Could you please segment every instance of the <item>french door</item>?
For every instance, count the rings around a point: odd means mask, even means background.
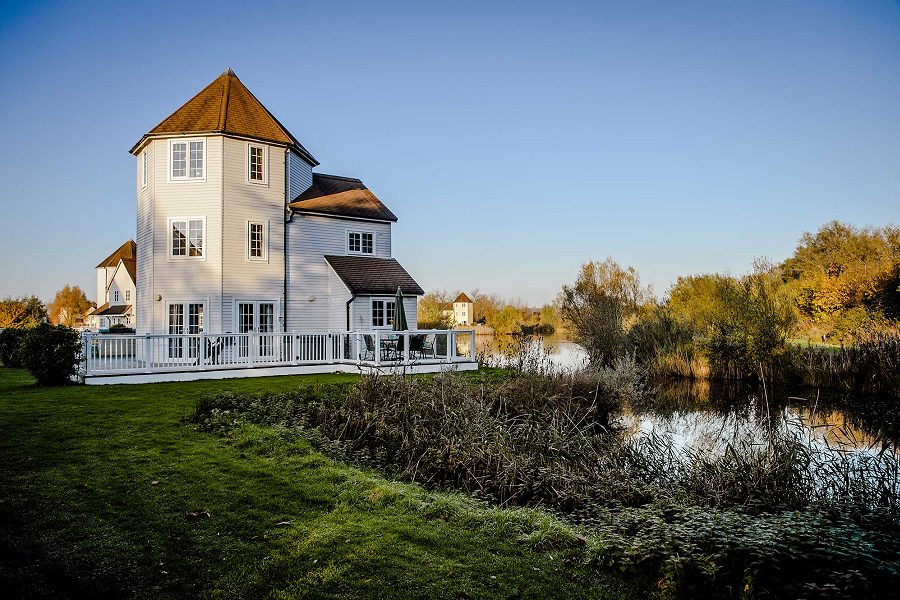
[[[269,301],[239,301],[236,306],[236,329],[239,334],[248,333],[271,334],[275,332],[275,302]],[[251,337],[255,345],[254,349],[259,357],[271,357],[275,351],[274,335],[260,335],[241,337],[239,345],[240,357],[247,357],[251,349]]]
[[[192,335],[201,333],[203,329],[204,307],[203,303],[189,303],[172,303],[168,305],[168,335],[175,336]],[[199,356],[200,338],[189,338],[186,351],[183,337],[169,337],[168,342],[168,358],[173,359],[195,359]]]

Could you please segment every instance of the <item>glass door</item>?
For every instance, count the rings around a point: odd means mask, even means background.
[[[236,314],[236,328],[238,333],[255,333],[264,335],[241,337],[239,344],[239,351],[242,358],[249,356],[251,345],[250,337],[254,338],[254,349],[258,352],[257,356],[266,357],[273,356],[275,350],[274,335],[265,335],[275,333],[275,302],[265,301],[243,301],[237,303]]]

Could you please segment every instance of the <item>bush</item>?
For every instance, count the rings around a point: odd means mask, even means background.
[[[20,344],[26,330],[18,328],[7,328],[0,331],[0,364],[6,367],[13,368],[21,368],[22,365],[20,351]]]
[[[62,325],[54,326],[47,323],[43,323],[26,331],[21,341],[20,348],[22,366],[26,368],[37,380],[38,384],[44,386],[63,385],[71,383],[78,370],[78,362],[81,349],[80,337],[77,331]]]

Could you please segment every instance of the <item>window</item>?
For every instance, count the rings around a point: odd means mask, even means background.
[[[348,253],[374,254],[374,233],[370,232],[349,231],[348,234]]]
[[[203,179],[205,176],[205,142],[202,140],[188,140],[186,141],[175,141],[171,142],[171,180]]]
[[[146,187],[148,178],[148,151],[146,150],[142,153],[141,176],[141,184],[142,188]]]
[[[199,218],[194,218],[192,219],[174,219],[170,221],[171,225],[170,229],[171,235],[171,256],[178,258],[204,258],[205,219]]]
[[[386,300],[372,300],[372,327],[382,327],[393,326],[395,311],[395,302]]]
[[[257,183],[265,183],[266,178],[265,169],[266,149],[264,146],[252,145],[248,145],[248,178],[250,182]]]
[[[131,291],[129,290],[125,290],[125,294],[124,292],[126,302],[130,302],[131,300]]]
[[[119,290],[115,290],[114,293],[114,302],[119,302],[120,298],[120,295]]]
[[[263,261],[267,260],[267,245],[266,224],[257,222],[248,222],[248,258],[251,260]]]

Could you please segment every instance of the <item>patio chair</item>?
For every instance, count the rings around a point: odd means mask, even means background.
[[[369,335],[362,335],[365,345],[360,354],[362,360],[369,361],[374,361],[376,349],[375,348],[373,336]]]

